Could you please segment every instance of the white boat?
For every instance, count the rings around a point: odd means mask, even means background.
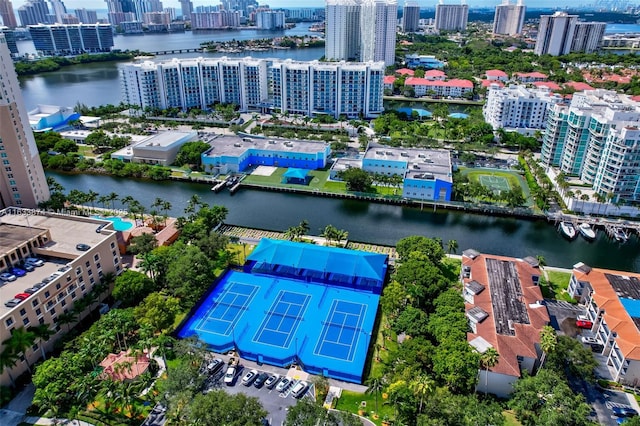
[[[629,236],[626,232],[622,227],[617,227],[613,229],[613,235],[616,240],[616,241],[624,243],[628,240]]]
[[[596,234],[593,228],[587,223],[582,223],[578,225],[578,230],[583,237],[588,240],[593,240],[596,238]]]
[[[570,222],[568,222],[564,221],[560,223],[560,230],[563,235],[567,238],[571,240],[573,240],[577,235],[576,229],[575,229],[574,225]]]

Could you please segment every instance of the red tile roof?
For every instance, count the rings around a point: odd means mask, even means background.
[[[435,70],[429,70],[425,72],[425,77],[446,77],[446,75],[443,71],[433,69]]]
[[[467,333],[467,338],[469,342],[480,336],[497,350],[499,354],[499,363],[489,369],[494,372],[517,377],[521,375],[518,357],[537,358],[538,354],[535,345],[540,343],[540,331],[550,320],[546,306],[536,303],[543,299],[540,288],[533,283],[532,276],[540,276],[540,271],[520,259],[491,255],[481,254],[474,259],[463,256],[462,261],[463,266],[471,266],[471,279],[465,279],[465,283],[472,279],[485,286],[485,290],[474,296],[474,304],[465,303],[466,310],[476,307],[482,308],[489,316],[476,326],[477,333]],[[517,271],[521,296],[520,302],[525,305],[529,320],[529,324],[514,322],[513,327],[515,331],[515,336],[499,334],[496,329],[489,277],[487,269],[486,259],[513,262]]]
[[[489,70],[484,73],[488,76],[501,77],[508,77],[508,76],[504,71],[495,69],[493,70]]]
[[[500,87],[504,87],[504,83],[498,80],[488,80],[484,79],[486,80],[481,80],[481,83],[483,87],[488,87],[492,85],[493,84],[497,85]]]
[[[596,268],[592,268],[587,274],[577,269],[572,270],[574,275],[579,281],[588,281],[594,292],[592,297],[599,309],[604,310],[604,319],[611,331],[615,331],[618,334],[615,340],[622,353],[626,359],[640,360],[640,333],[636,327],[633,320],[625,308],[622,304],[618,295],[606,277],[605,274],[640,278],[640,274]]]
[[[473,89],[473,84],[470,80],[454,79],[447,81],[434,81],[425,79],[425,78],[410,77],[405,80],[405,85],[412,85],[437,86],[454,87],[469,88]]]
[[[386,84],[393,84],[395,82],[396,78],[397,77],[391,76],[384,76],[383,83]]]
[[[515,73],[515,75],[519,78],[530,78],[543,79],[547,79],[548,77],[547,75],[539,72],[532,72],[528,73]]]
[[[415,74],[414,70],[409,69],[405,68],[402,68],[395,71],[396,74],[412,76]]]
[[[572,88],[577,91],[594,90],[594,88],[587,84],[582,82],[577,82],[571,81],[564,84],[565,87],[569,87]]]
[[[553,82],[549,81],[546,81],[542,82],[534,82],[533,84],[537,87],[542,88],[540,87],[545,87],[552,91],[557,91],[561,90],[561,87],[557,84]]]

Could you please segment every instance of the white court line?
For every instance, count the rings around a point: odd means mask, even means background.
[[[361,332],[361,326],[366,315],[367,305],[342,299],[334,299],[328,315],[327,317],[331,316],[331,320],[336,312],[343,314],[345,314],[345,318],[341,326],[342,327],[344,326],[346,319],[346,315],[356,315],[355,314],[342,311],[336,311],[338,302],[347,303],[351,305],[360,305],[360,311],[358,314],[358,322],[356,327],[350,327],[355,329],[354,333],[354,337],[349,345],[341,343],[338,341],[333,342],[326,339],[330,323],[336,325],[331,321],[325,321],[324,328],[317,343],[314,351],[314,355],[335,359],[345,362],[353,362],[353,356],[358,344]],[[347,359],[325,355],[321,353],[326,342],[334,345],[347,346],[351,347],[348,353]],[[343,328],[341,329],[340,335],[342,334]]]

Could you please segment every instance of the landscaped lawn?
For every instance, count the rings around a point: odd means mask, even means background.
[[[505,426],[522,426],[522,424],[517,420],[513,411],[510,410],[506,410],[502,412],[506,420],[505,422]]]
[[[571,273],[558,271],[548,270],[546,272],[549,278],[549,284],[542,276],[540,282],[540,286],[544,297],[547,298],[567,301],[571,303],[577,303],[568,294],[566,291],[571,277]]]
[[[358,412],[361,408],[366,412],[365,417],[372,421],[377,425],[381,425],[382,419],[386,416],[393,417],[395,413],[392,405],[388,404],[386,400],[383,397],[382,393],[378,395],[378,419],[373,419],[373,413],[375,412],[376,402],[376,396],[373,394],[360,393],[346,390],[344,390],[336,405],[336,409],[358,414]]]
[[[493,176],[506,179],[511,189],[519,187],[522,189],[525,200],[525,205],[528,207],[534,207],[534,202],[527,184],[524,178],[519,174],[515,172],[495,169],[485,169],[461,168],[461,173],[463,176],[467,176],[470,182],[481,182],[481,176]]]

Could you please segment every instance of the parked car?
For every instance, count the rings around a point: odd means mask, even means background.
[[[286,377],[285,377],[281,379],[276,388],[276,391],[279,392],[283,392],[291,385],[292,381],[290,378]]]
[[[40,267],[44,265],[44,261],[38,258],[34,257],[27,257],[24,261],[25,263],[30,264],[37,267]]]
[[[0,280],[7,282],[11,281],[15,281],[17,278],[16,276],[10,273],[6,272],[1,274],[0,275]]]
[[[582,343],[587,344],[593,345],[598,344],[598,342],[596,338],[589,336],[582,336],[581,339]]]
[[[40,282],[35,284],[34,283],[33,288],[40,290],[38,289],[40,289],[46,286],[46,283],[42,282]]]
[[[22,300],[20,299],[15,298],[11,299],[6,302],[5,301],[5,306],[11,308],[16,306],[22,302]]]
[[[242,379],[242,383],[243,385],[248,387],[249,386],[254,382],[258,375],[258,371],[254,369],[253,369],[246,373],[245,375]]]
[[[81,243],[80,243],[76,245],[76,249],[80,251],[88,251],[91,247],[89,245]]]
[[[296,398],[300,398],[304,395],[308,388],[308,384],[306,381],[300,380],[293,387],[291,392],[295,399]]]
[[[593,327],[593,323],[587,316],[583,315],[579,315],[577,318],[576,323],[577,328],[590,329]]]
[[[36,293],[38,290],[39,289],[34,287],[30,287],[23,290],[23,293],[30,294],[30,295]]]
[[[18,299],[23,300],[27,299],[30,295],[31,294],[25,293],[19,293],[15,295],[14,298]]]
[[[213,374],[220,370],[223,366],[224,365],[224,361],[220,358],[216,358],[207,365],[207,371],[209,374]]]
[[[269,374],[265,372],[261,372],[257,377],[254,382],[254,387],[257,388],[261,388],[265,383],[269,376]]]
[[[17,277],[22,277],[26,275],[26,271],[20,268],[14,267],[12,267],[8,269],[8,272],[16,276]]]
[[[231,386],[234,384],[237,372],[237,366],[233,365],[228,367],[223,380],[226,385]]]
[[[26,262],[23,262],[19,264],[19,266],[20,268],[28,272],[31,272],[35,270],[35,266],[31,264]]]
[[[279,381],[280,377],[278,374],[273,374],[275,375],[272,375],[266,380],[265,385],[268,389],[273,389]]]
[[[619,406],[615,406],[611,408],[611,409],[614,415],[618,417],[625,417],[623,418],[633,417],[638,415],[638,412],[634,409],[630,407]]]

